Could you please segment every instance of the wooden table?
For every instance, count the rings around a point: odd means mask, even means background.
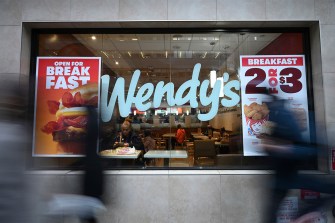
[[[209,137],[204,135],[193,135],[194,139],[199,140],[204,140],[209,139]]]
[[[215,142],[215,146],[218,154],[225,153],[229,153],[229,143],[227,142],[221,143],[223,142]]]
[[[164,160],[164,166],[169,166],[169,159],[172,158],[187,158],[188,156],[186,151],[184,150],[149,150],[148,152],[144,154],[144,158],[163,158]]]
[[[135,150],[135,153],[133,154],[117,154],[115,149],[111,150],[104,150],[99,153],[101,157],[107,158],[122,159],[137,159],[141,153],[143,151],[139,150]]]
[[[174,149],[175,145],[174,145],[175,140],[173,140],[174,142],[172,142],[172,139],[174,139],[176,137],[176,133],[165,133],[167,134],[163,134],[162,137],[166,139],[166,149]]]

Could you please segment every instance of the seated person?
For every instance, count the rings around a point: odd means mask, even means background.
[[[180,145],[183,145],[184,141],[186,138],[186,133],[184,129],[182,128],[180,124],[178,124],[177,127],[178,128],[176,134],[176,143]]]
[[[224,135],[226,132],[225,128],[223,126],[220,130],[221,137],[224,137]]]
[[[114,145],[113,147],[114,149],[118,147],[132,147],[134,146],[136,150],[144,150],[144,147],[141,138],[132,130],[131,123],[128,121],[124,121],[122,125],[121,126],[121,132],[114,140]]]
[[[211,125],[208,125],[206,130],[204,134],[205,135],[209,137],[210,139],[213,135],[213,129]]]
[[[154,150],[156,148],[156,144],[155,140],[151,137],[151,131],[149,130],[145,130],[144,133],[144,139],[143,141],[145,153],[146,152],[150,150]]]

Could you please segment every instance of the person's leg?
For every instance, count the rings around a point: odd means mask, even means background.
[[[88,218],[82,218],[81,221],[83,223],[98,223],[97,219],[94,217],[90,217]]]
[[[271,193],[265,216],[263,223],[276,223],[277,216],[277,212],[283,199],[284,199],[287,193],[287,190],[285,189],[281,189],[275,188]]]

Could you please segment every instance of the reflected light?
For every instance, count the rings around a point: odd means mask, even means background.
[[[221,81],[221,83],[220,92],[219,97],[224,97],[224,84],[223,77],[220,77],[216,79]]]
[[[213,88],[217,78],[216,77],[216,70],[211,70],[210,73],[210,84],[211,88]]]

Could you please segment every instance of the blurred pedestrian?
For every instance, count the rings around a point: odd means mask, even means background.
[[[262,133],[260,137],[262,141],[264,150],[267,152],[271,159],[272,168],[273,168],[275,172],[271,194],[269,201],[268,210],[266,214],[264,223],[271,223],[276,222],[276,215],[282,200],[284,199],[290,189],[306,189],[319,192],[333,194],[335,193],[335,184],[328,181],[321,181],[313,175],[305,175],[297,173],[302,163],[310,160],[317,155],[315,147],[304,141],[301,136],[301,132],[296,118],[293,112],[290,110],[286,101],[270,95],[270,101],[268,105],[270,112],[267,126],[271,126],[271,129],[267,131],[267,135]]]
[[[20,86],[16,83],[11,81],[3,81],[0,86],[0,169],[0,222],[13,223],[27,223],[32,222],[31,213],[32,208],[28,197],[31,193],[28,189],[28,182],[25,173],[25,150],[27,147],[27,136],[24,124],[24,109],[25,109],[23,97],[20,90]]]
[[[103,191],[104,187],[103,168],[99,155],[97,154],[98,138],[99,133],[98,128],[98,118],[96,108],[89,106],[87,108],[87,124],[86,128],[87,134],[85,140],[85,153],[83,170],[84,168],[84,175],[82,185],[82,191],[78,194],[55,194],[47,206],[46,214],[53,216],[75,216],[79,218],[82,223],[97,223],[97,212],[106,210],[103,202]]]
[[[88,106],[87,109],[88,114],[87,129],[87,134],[85,150],[86,155],[84,159],[84,169],[85,173],[83,187],[83,195],[95,198],[102,201],[103,189],[104,185],[103,174],[103,169],[101,161],[97,151],[99,131],[98,126],[98,118],[96,108]],[[96,216],[92,213],[88,213],[88,215],[82,218],[82,222],[93,223],[97,223]]]

